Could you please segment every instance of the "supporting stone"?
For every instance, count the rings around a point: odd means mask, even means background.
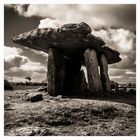
[[[85,74],[83,70],[81,70],[81,95],[83,96],[87,96],[88,94],[88,85],[86,79]]]
[[[100,58],[100,72],[101,76],[102,86],[104,90],[104,91],[109,92],[111,92],[111,86],[109,77],[108,72],[108,63],[105,55],[102,54]]]
[[[64,95],[68,96],[73,95],[71,96],[79,95],[80,93],[80,82],[81,84],[80,77],[80,72],[81,66],[80,62],[75,61],[73,60],[65,59],[65,71],[64,86]]]
[[[62,51],[61,51],[57,49],[49,48],[48,64],[48,71],[47,75],[48,83],[48,93],[53,96],[55,96],[59,95],[63,93],[63,84],[65,71],[64,70],[64,57]]]
[[[91,49],[87,49],[84,54],[85,58],[85,64],[87,69],[87,73],[89,86],[89,90],[90,94],[94,93],[94,94],[98,93],[102,91],[102,86],[99,74],[98,68],[98,64],[97,55],[95,51]]]

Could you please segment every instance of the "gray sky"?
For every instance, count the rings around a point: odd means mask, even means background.
[[[84,21],[89,24],[92,28],[94,35],[102,37],[105,41],[108,46],[119,51],[121,53],[122,61],[113,65],[109,65],[109,74],[111,79],[120,82],[135,82],[136,72],[136,66],[135,62],[136,54],[135,40],[136,36],[135,37],[136,23],[136,6],[134,5],[91,5],[93,4],[87,5],[41,5],[6,5],[4,11],[4,27],[5,33],[4,31],[5,59],[5,77],[9,79],[12,75],[14,81],[23,81],[25,76],[31,75],[33,81],[41,81],[45,80],[46,75],[47,55],[45,53],[29,49],[23,46],[15,44],[11,41],[11,35],[21,33],[37,28],[40,23],[40,19],[48,18],[49,20],[48,24],[51,26],[51,24],[57,24],[58,27],[65,23],[80,22]]]

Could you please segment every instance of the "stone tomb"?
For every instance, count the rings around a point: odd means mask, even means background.
[[[73,95],[79,95],[83,92],[87,92],[87,84],[85,78],[85,76],[81,70],[81,65],[86,66],[87,71],[88,83],[88,90],[91,96],[92,95],[104,92],[105,93],[109,93],[111,90],[110,82],[108,72],[108,64],[118,63],[122,59],[119,57],[120,53],[115,50],[113,50],[105,45],[105,43],[102,39],[91,34],[91,28],[85,23],[83,22],[78,24],[66,24],[57,29],[49,28],[36,29],[28,32],[17,35],[12,37],[13,42],[17,43],[30,48],[45,52],[49,54],[48,59],[48,71],[47,75],[48,85],[48,93],[53,96],[62,95],[70,96]]]

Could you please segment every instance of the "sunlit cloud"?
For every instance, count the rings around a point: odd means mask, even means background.
[[[46,73],[46,66],[45,66],[39,62],[34,62],[32,61],[28,58],[20,54],[23,52],[21,49],[13,47],[6,47],[5,45],[5,58],[4,62],[5,72],[5,77],[7,77],[7,79],[12,76],[12,77],[16,77],[15,80],[21,79],[19,78],[20,76],[23,80],[25,76],[31,76],[32,78],[34,77],[33,81],[34,81],[38,80],[34,78],[38,76],[34,76],[37,75],[44,75],[45,77]],[[40,80],[38,81],[42,81],[46,79],[43,76],[39,78]]]

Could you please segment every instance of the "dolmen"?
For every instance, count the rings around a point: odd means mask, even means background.
[[[83,92],[83,85],[87,85],[86,83],[84,84],[83,81],[87,82],[84,78],[83,71],[81,75],[81,66],[85,66],[87,70],[88,87],[88,92],[92,95],[102,93],[109,93],[111,90],[110,81],[108,73],[108,64],[112,64],[121,61],[120,54],[118,51],[112,49],[105,45],[105,42],[100,38],[93,35],[90,26],[83,22],[77,24],[66,24],[58,28],[38,28],[34,30],[17,35],[12,36],[12,41],[16,43],[20,44],[29,48],[48,53],[47,74],[48,89],[48,93],[53,96],[62,95],[68,96],[79,95],[81,94],[81,88]]]

